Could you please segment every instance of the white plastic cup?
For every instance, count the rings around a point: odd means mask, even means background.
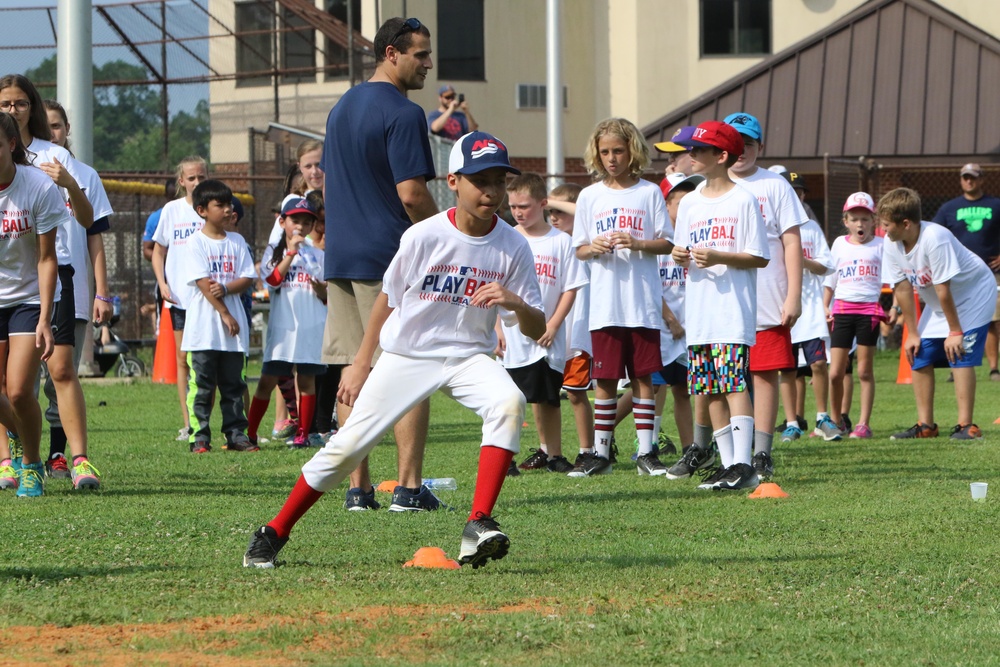
[[[981,482],[970,483],[971,495],[973,500],[978,501],[985,500],[987,493],[988,484]]]

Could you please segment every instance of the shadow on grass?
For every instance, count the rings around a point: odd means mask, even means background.
[[[14,567],[0,567],[0,580],[15,581],[19,580],[26,581],[30,580],[39,583],[53,583],[72,578],[97,577],[172,571],[181,568],[170,566],[149,566],[107,567],[41,567],[33,569]]]

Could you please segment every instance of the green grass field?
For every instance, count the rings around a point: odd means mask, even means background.
[[[506,483],[495,515],[513,542],[508,557],[479,570],[421,570],[401,567],[420,546],[438,545],[455,558],[472,496],[479,440],[479,420],[441,395],[434,398],[425,476],[456,477],[460,489],[439,495],[459,511],[414,515],[345,512],[342,488],[326,497],[299,523],[275,571],[245,570],[240,563],[250,532],[276,513],[311,452],[294,452],[273,443],[256,455],[223,452],[194,456],[174,440],[179,418],[173,385],[87,383],[92,459],[104,476],[99,494],[74,494],[67,480],[48,481],[44,499],[20,500],[4,491],[0,529],[0,664],[144,665],[403,664],[458,665],[664,665],[745,664],[1000,665],[1000,425],[1000,383],[980,382],[976,416],[987,437],[972,444],[940,439],[891,443],[887,435],[916,421],[911,388],[895,385],[897,355],[880,354],[873,440],[830,443],[809,439],[775,447],[776,480],[791,496],[781,501],[697,491],[693,481],[640,478],[627,460],[633,433],[630,420],[617,431],[623,455],[613,475],[581,480],[544,473],[525,474]],[[396,478],[392,441],[375,448],[372,464],[375,480]],[[940,376],[937,418],[946,434],[955,420],[954,394]],[[987,502],[970,501],[971,481],[992,482]],[[533,426],[524,431],[521,459],[538,442]],[[576,442],[567,406],[564,435],[571,453]]]

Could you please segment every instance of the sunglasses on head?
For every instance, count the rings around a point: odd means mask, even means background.
[[[407,18],[400,28],[393,36],[389,43],[390,45],[394,44],[397,39],[405,33],[418,31],[423,26],[417,18]]]

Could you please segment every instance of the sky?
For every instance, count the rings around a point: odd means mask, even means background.
[[[45,8],[56,8],[59,0],[8,0],[0,10],[0,25],[4,25],[5,38],[0,47],[0,59],[3,63],[3,73],[21,73],[37,66],[56,51],[53,25],[58,26],[57,11],[45,12]],[[96,66],[118,59],[141,66],[141,61],[123,44],[121,39],[95,10],[93,14],[93,41],[96,46],[91,53]],[[176,36],[193,36],[207,33],[208,19],[194,4],[195,0],[167,0],[167,29]],[[135,42],[159,39],[159,28],[139,14],[135,8],[115,7],[121,0],[94,4],[107,4],[110,15]],[[197,102],[208,97],[208,84],[172,85],[169,91],[171,116],[180,111],[191,111]],[[168,48],[167,68],[170,76],[198,76],[206,70],[192,57],[175,45]],[[160,61],[160,46],[151,44],[140,47],[148,59],[158,66]],[[207,61],[207,41],[187,42],[188,47]],[[159,3],[136,6],[155,21],[159,21]],[[208,0],[197,0],[200,6],[205,6]]]

